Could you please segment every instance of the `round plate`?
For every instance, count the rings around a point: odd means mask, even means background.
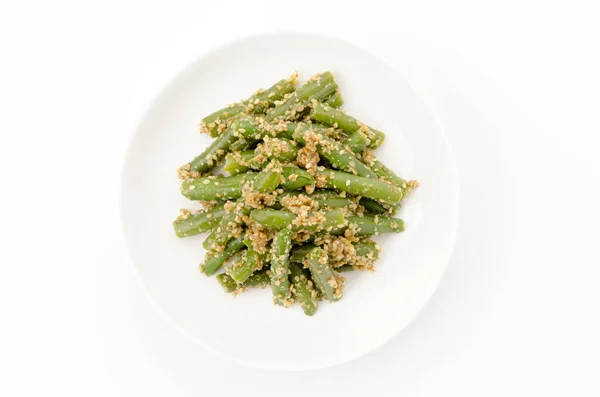
[[[368,52],[340,40],[305,34],[277,34],[247,38],[219,48],[203,57],[179,74],[155,100],[143,116],[135,133],[124,168],[122,184],[122,216],[124,232],[131,256],[149,297],[182,332],[209,350],[243,364],[278,370],[297,370],[327,367],[356,358],[378,347],[402,330],[417,314],[434,292],[446,268],[454,244],[458,222],[458,176],[452,150],[432,115],[412,89],[393,69]],[[374,272],[355,272],[343,274],[347,279],[343,299],[333,305],[322,301],[314,317],[307,317],[297,305],[287,309],[273,306],[270,289],[249,291],[235,298],[224,292],[216,280],[199,273],[198,266],[205,254],[201,244],[205,234],[178,240],[170,226],[180,208],[201,209],[199,203],[189,201],[180,194],[176,169],[193,158],[212,142],[208,136],[199,134],[198,124],[202,117],[230,103],[247,97],[260,87],[266,87],[291,74],[296,69],[303,80],[318,72],[329,70],[334,73],[345,101],[344,111],[369,125],[387,132],[386,142],[376,151],[379,160],[407,179],[417,179],[422,185],[403,202],[399,216],[405,220],[407,229],[404,233],[376,237],[382,251]]]

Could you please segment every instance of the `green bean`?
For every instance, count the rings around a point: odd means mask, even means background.
[[[378,257],[378,247],[376,243],[371,240],[364,239],[366,240],[361,240],[353,244],[357,256],[361,256],[368,257],[372,252],[371,257],[375,261]],[[290,254],[290,262],[296,262],[303,263],[307,256],[316,246],[310,243],[306,243],[302,245],[294,246]]]
[[[237,175],[246,172],[252,168],[249,165],[250,160],[254,159],[255,155],[254,150],[247,150],[247,151],[228,153],[225,158],[225,163],[223,167],[223,171],[227,172],[231,175]]]
[[[257,130],[253,131],[253,135],[248,137],[242,136],[238,140],[233,142],[230,147],[230,151],[234,152],[237,151],[244,151],[255,146],[262,139],[266,137],[276,137],[278,138],[292,140],[293,133],[297,127],[297,123],[283,123],[271,124],[264,122],[264,120],[259,121],[258,119],[254,118],[254,124],[260,126]]]
[[[297,190],[309,185],[316,183],[314,179],[307,171],[297,167],[289,166],[283,166],[282,169],[282,175],[284,176],[285,182],[280,185],[285,190]],[[292,179],[289,178],[292,177]]]
[[[227,121],[240,114],[241,113],[245,113],[247,106],[240,102],[214,112],[201,120],[200,126],[201,132],[206,132],[212,137],[216,137],[227,128]]]
[[[405,230],[403,219],[386,217],[378,215],[373,216],[365,215],[363,216],[351,216],[347,218],[348,224],[334,228],[328,232],[331,234],[336,235],[340,235],[344,234],[345,230],[352,226],[356,228],[355,236],[363,236],[376,235],[386,233],[398,233]],[[317,234],[304,243],[312,242],[320,234]],[[377,222],[376,224],[375,218],[377,218]]]
[[[251,247],[246,250],[242,256],[242,262],[238,266],[234,266],[230,269],[231,277],[238,283],[242,283],[246,281],[255,271],[262,267],[262,263],[266,256],[266,254],[260,254]]]
[[[290,261],[293,262],[303,263],[306,258],[311,251],[317,247],[313,244],[308,244],[298,245],[293,247],[290,254]]]
[[[379,249],[378,244],[373,241],[368,239],[364,239],[352,244],[355,246],[356,255],[359,256],[366,257],[370,257],[374,260],[378,259],[379,255]]]
[[[318,295],[313,286],[313,282],[308,278],[310,277],[297,263],[291,263],[289,267],[290,268],[291,280],[294,287],[294,297],[299,303],[306,315],[311,316],[316,312],[318,304]]]
[[[217,228],[208,237],[203,243],[204,249],[214,249],[217,245],[222,246],[226,244],[232,236],[233,232],[242,224],[241,218],[250,214],[253,208],[245,204],[245,198],[241,197],[234,203],[229,204],[235,207],[228,212],[226,204],[226,213],[222,218]],[[255,176],[253,190],[259,193],[265,193],[272,192],[279,184],[280,179],[278,173],[270,171],[262,171]]]
[[[202,244],[203,248],[208,251],[211,251],[215,249],[217,245],[216,241],[219,237],[219,233],[216,228],[211,231],[211,232],[204,240]]]
[[[242,137],[237,140],[233,142],[230,146],[229,150],[230,152],[243,151],[250,149],[256,146],[256,144],[261,140],[254,138],[256,137]]]
[[[229,177],[207,177],[196,179],[183,181],[181,187],[181,191],[184,196],[192,200],[205,200],[203,201],[236,199],[242,196],[242,187],[247,181],[254,180],[256,173],[247,173]]]
[[[294,117],[294,107],[297,105],[303,105],[311,99],[324,99],[333,93],[337,88],[337,84],[335,84],[333,76],[329,71],[313,77],[283,100],[283,102],[275,106],[267,115],[267,121],[272,121],[276,119]],[[326,87],[329,87],[333,89],[329,92],[322,90]],[[316,97],[315,94],[319,94],[323,97]]]
[[[240,287],[245,288],[249,288],[254,287],[263,288],[270,283],[270,278],[269,274],[265,271],[260,271],[251,275],[245,282],[240,284],[235,281],[230,275],[223,273],[216,276],[218,281],[227,293],[231,293],[236,291],[241,292]]]
[[[273,128],[276,137],[281,138],[292,140],[293,133],[297,127],[297,123],[289,122],[285,122],[284,124],[278,123],[276,127]],[[273,136],[272,132],[268,135]]]
[[[318,204],[320,209],[328,208],[329,209],[341,208],[353,206],[355,203],[354,199],[340,197],[336,198],[330,198],[314,199]]]
[[[312,194],[309,195],[308,193],[301,191],[289,191],[284,193],[278,197],[279,201],[285,197],[291,196],[296,197],[302,195],[309,197],[312,199],[335,198],[339,198],[340,197],[339,193],[334,190],[328,189],[315,189]]]
[[[315,213],[309,213],[306,219],[308,224],[300,225],[294,225],[296,215],[291,212],[283,210],[261,209],[256,209],[251,212],[250,217],[253,221],[261,225],[266,228],[277,230],[281,230],[286,228],[290,228],[294,230],[317,231],[322,230],[331,230],[342,227],[345,223],[344,212],[340,209],[336,209],[324,212],[324,219],[319,219],[319,217],[314,217]]]
[[[258,287],[263,288],[270,284],[270,275],[264,269],[263,271],[259,271],[250,276],[243,284],[244,287]]]
[[[342,284],[337,275],[328,263],[327,254],[320,248],[317,247],[312,249],[308,255],[307,260],[312,278],[318,288],[331,303],[342,298]]]
[[[388,209],[376,201],[368,198],[362,197],[359,202],[359,204],[363,206],[367,212],[374,214],[383,214],[388,212]]]
[[[233,175],[246,171],[250,169],[260,170],[264,168],[268,165],[270,160],[276,160],[283,163],[290,162],[296,159],[298,152],[298,148],[296,142],[281,138],[273,138],[273,142],[268,147],[275,146],[279,149],[265,153],[265,147],[260,145],[253,151],[249,151],[230,153],[226,156],[225,163],[223,170],[228,172]]]
[[[344,142],[347,147],[355,153],[359,153],[363,151],[367,147],[369,143],[369,139],[368,139],[366,134],[361,131],[356,131],[348,135],[348,137]]]
[[[278,187],[280,182],[280,177],[278,172],[267,170],[263,170],[256,175],[254,182],[253,190],[259,193],[268,193],[274,191]]]
[[[359,122],[354,118],[337,109],[331,107],[317,102],[313,104],[310,116],[312,119],[332,126],[338,127],[350,134],[360,129],[363,124]],[[370,141],[368,146],[374,149],[380,146],[383,142],[385,138],[385,134],[378,130],[365,126],[366,127],[364,131],[367,135]]]
[[[208,171],[214,167],[221,156],[220,153],[224,153],[228,150],[232,143],[238,139],[235,127],[238,124],[232,124],[219,138],[214,140],[210,146],[190,162],[190,171],[197,171],[201,173]]]
[[[406,183],[404,179],[400,177],[393,171],[387,167],[377,159],[373,158],[370,165],[372,169],[377,175],[379,178],[399,187],[404,187]]]
[[[303,192],[286,192],[282,194],[277,196],[277,202],[271,207],[274,209],[282,209],[283,207],[281,203],[284,198],[289,197],[296,197],[300,195],[303,195],[317,202],[319,209],[332,209],[348,207],[354,205],[355,201],[351,198],[340,197],[336,194],[332,195],[318,193],[316,189],[314,194],[309,195]]]
[[[403,187],[406,182],[403,178],[399,177],[394,171],[387,167],[380,161],[371,153],[368,160],[363,161],[377,174],[378,178],[399,187]],[[359,153],[363,151],[366,147],[366,145],[362,146],[361,145],[353,144],[349,142],[352,138],[351,136],[346,142],[347,146],[355,153]],[[366,153],[362,153],[363,160],[367,158]]]
[[[251,212],[250,217],[253,221],[258,223],[264,227],[271,229],[277,230],[281,230],[286,228],[290,226],[296,217],[296,215],[288,211],[280,210],[263,209],[261,210],[258,209]]]
[[[282,99],[286,94],[294,91],[296,83],[296,78],[281,80],[268,89],[256,93],[246,100],[219,110],[209,115],[202,119],[201,124],[202,130],[207,132],[213,137],[217,136],[225,127],[226,121],[241,113],[264,113],[267,108],[274,106],[275,101]]]
[[[332,189],[315,189],[315,190],[310,196],[317,199],[328,198],[337,198],[341,197],[339,192],[336,191]]]
[[[203,152],[190,162],[190,170],[203,173],[213,168],[222,157],[224,157],[232,144],[241,137],[249,138],[255,135],[257,131],[257,127],[252,124],[252,119],[248,118],[241,119],[236,119],[227,129],[223,134],[213,141],[213,143]]]
[[[227,212],[223,217],[215,230],[216,234],[213,241],[206,243],[211,245],[209,247],[204,249],[214,249],[216,245],[222,246],[226,244],[232,237],[234,230],[238,229],[242,223],[241,217],[244,215],[249,215],[253,208],[244,204],[244,199],[240,198],[235,203],[230,201],[230,205],[234,205],[234,208]],[[209,238],[212,238],[212,232]]]
[[[209,252],[204,262],[200,266],[201,271],[208,276],[212,275],[221,268],[226,261],[233,255],[239,251],[244,247],[243,240],[243,236],[238,238],[234,238],[229,241],[225,247],[224,251],[220,253],[213,252]]]
[[[272,191],[279,185],[280,177],[276,172],[268,171],[263,171],[259,173],[254,173],[250,172],[228,177],[207,177],[183,181],[181,187],[181,193],[191,200],[201,200],[206,201],[239,199],[242,195],[243,186],[247,183],[254,183],[254,190],[263,193]]]
[[[260,162],[260,154],[267,160],[276,160],[282,162],[290,162],[296,160],[298,152],[298,147],[296,142],[283,138],[273,138],[269,139],[265,138],[264,143],[255,149],[255,153],[256,157],[250,161],[250,167],[257,169],[265,168],[267,161]]]
[[[216,278],[219,283],[227,293],[231,293],[235,291],[236,290],[238,286],[234,279],[228,275],[224,273],[216,275]]]
[[[226,212],[223,205],[218,205],[209,210],[194,214],[184,219],[173,221],[173,227],[177,236],[181,238],[195,235],[215,227],[220,221]]]
[[[403,190],[399,188],[378,180],[366,178],[343,172],[325,169],[324,171],[318,171],[318,174],[325,176],[326,182],[326,186],[355,195],[369,198],[390,204],[397,204],[403,197]]]
[[[339,273],[341,273],[350,272],[355,270],[353,266],[351,265],[346,264],[336,268],[335,270]]]
[[[229,148],[230,152],[243,151],[255,146],[262,139],[266,137],[274,137],[291,140],[293,139],[293,134],[299,124],[289,122],[273,124],[266,123],[255,118],[245,118],[248,120],[252,120],[252,123],[259,128],[252,130],[252,134],[245,134],[249,136],[242,136],[231,144]],[[319,124],[313,123],[313,128],[320,131],[332,128]]]
[[[325,99],[324,103],[334,108],[338,108],[342,106],[344,102],[343,98],[339,89],[333,94]]]
[[[306,139],[309,139],[310,133],[315,134],[318,142],[316,146],[319,154],[330,162],[333,167],[353,174],[367,178],[377,179],[377,175],[366,165],[356,158],[353,153],[344,148],[342,144],[334,140],[319,132],[310,130],[310,124],[308,128],[298,127],[293,136],[296,141],[302,144],[306,144]]]
[[[276,304],[285,306],[289,305],[290,285],[288,274],[289,258],[289,252],[292,246],[291,238],[293,233],[291,229],[285,229],[278,231],[272,243],[271,262],[271,283],[274,301]]]
[[[359,231],[355,234],[359,236],[370,235],[376,235],[384,233],[398,233],[405,230],[403,219],[385,217],[375,215],[377,216],[365,216],[361,217],[357,216],[352,216],[348,217],[349,225],[355,224],[358,230]]]
[[[327,84],[310,96],[310,98],[304,102],[304,108],[310,108],[313,102],[323,101],[336,93],[339,87],[335,81]]]

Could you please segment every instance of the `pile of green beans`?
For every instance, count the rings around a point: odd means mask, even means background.
[[[194,212],[183,210],[173,224],[176,237],[183,238],[210,232],[201,244],[207,252],[198,269],[207,276],[214,276],[227,293],[239,294],[249,288],[270,287],[275,305],[289,307],[296,301],[307,316],[313,316],[321,300],[336,302],[342,298],[345,279],[341,273],[359,270],[372,270],[381,248],[370,237],[385,233],[404,232],[404,220],[393,217],[407,194],[419,184],[415,181],[406,181],[376,158],[372,150],[383,144],[386,134],[345,114],[340,108],[345,101],[332,73],[327,71],[313,76],[301,86],[297,86],[297,73],[264,90],[259,90],[247,99],[213,112],[200,121],[201,131],[215,138],[210,146],[178,170],[181,181],[180,191],[185,198],[202,203],[205,209]]]

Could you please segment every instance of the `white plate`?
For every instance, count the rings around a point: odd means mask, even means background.
[[[404,328],[417,314],[434,292],[446,268],[454,243],[458,225],[458,176],[452,150],[430,113],[416,94],[393,69],[368,52],[342,41],[307,34],[279,34],[252,37],[221,47],[200,59],[177,76],[152,104],[141,119],[130,148],[122,179],[122,216],[125,235],[133,261],[150,298],[183,333],[213,352],[247,365],[279,370],[315,369],[335,365],[360,356],[383,344]],[[316,72],[332,70],[341,88],[347,113],[387,133],[386,143],[377,151],[378,157],[402,176],[420,181],[421,187],[405,201],[399,216],[406,220],[407,232],[376,238],[383,250],[375,273],[359,272],[348,274],[343,299],[335,304],[322,303],[313,317],[306,317],[298,306],[288,309],[273,306],[269,290],[252,290],[234,299],[223,291],[215,279],[203,275],[196,269],[204,255],[201,243],[205,235],[179,239],[174,235],[171,224],[181,208],[199,209],[200,205],[181,197],[175,170],[180,165],[189,161],[211,142],[210,138],[197,132],[199,120],[205,115],[291,74],[295,69],[304,80]]]

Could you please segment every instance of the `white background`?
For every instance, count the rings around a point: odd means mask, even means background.
[[[333,3],[267,1],[235,2],[68,1],[0,3],[0,102],[1,223],[0,332],[0,395],[45,395],[52,390],[65,395],[238,395],[243,392],[264,395],[457,395],[466,396],[551,395],[600,396],[600,240],[599,141],[600,77],[598,13],[592,1],[437,1]],[[303,374],[272,373],[245,368],[212,356],[181,337],[156,314],[144,296],[124,249],[118,218],[118,192],[120,168],[135,121],[147,103],[171,77],[199,55],[222,42],[253,33],[282,29],[327,33],[362,45],[393,63],[433,110],[440,105],[437,93],[445,85],[456,87],[480,108],[481,115],[509,142],[518,200],[514,258],[495,296],[482,298],[479,309],[466,314],[450,292],[431,304],[448,305],[453,309],[434,319],[426,308],[420,323],[372,354],[344,366]]]

